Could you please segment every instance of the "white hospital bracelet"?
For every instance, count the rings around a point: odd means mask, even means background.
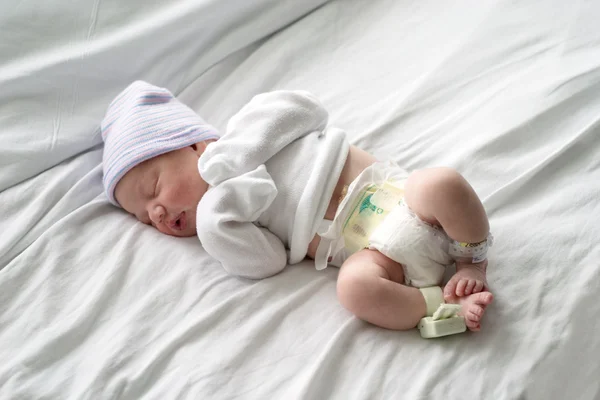
[[[452,239],[449,246],[449,255],[456,261],[464,261],[476,263],[484,261],[487,257],[488,250],[493,244],[493,237],[490,233],[484,241],[477,243],[459,242]]]

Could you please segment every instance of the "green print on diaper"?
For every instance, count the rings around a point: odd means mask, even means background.
[[[373,195],[374,194],[369,194],[362,202],[359,209],[359,213],[361,213],[365,210],[369,209],[374,212],[378,214],[382,214],[384,211],[382,208],[378,207],[370,201]]]
[[[342,234],[344,238],[344,246],[351,254],[369,246],[369,239],[372,233],[403,196],[402,190],[385,183],[381,185],[373,184],[368,186],[361,190],[347,216],[342,228]]]

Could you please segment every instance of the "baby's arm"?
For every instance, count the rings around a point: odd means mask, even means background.
[[[199,239],[207,252],[221,263],[225,270],[231,274],[252,279],[262,279],[278,273],[287,266],[287,255],[284,245],[275,235],[265,228],[259,227],[253,223],[270,205],[277,194],[277,188],[263,165],[262,165],[252,171],[230,179],[209,190],[202,199],[197,209],[197,231]]]
[[[294,140],[315,132],[319,134],[326,128],[328,120],[328,114],[318,99],[308,92],[304,91],[275,91],[262,94],[256,96],[234,116],[229,121],[226,132],[217,142],[211,144],[199,159],[198,166],[203,179],[211,185],[215,186],[228,179],[253,170],[271,158]]]

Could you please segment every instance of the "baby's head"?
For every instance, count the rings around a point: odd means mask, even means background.
[[[198,172],[197,161],[209,143],[218,139],[218,133],[212,126],[208,125],[193,111],[178,101],[168,90],[156,87],[141,81],[135,81],[112,101],[102,122],[102,136],[105,143],[103,156],[104,186],[106,194],[111,203],[126,210],[142,222],[153,226],[163,233],[175,236],[193,236],[196,232],[196,207],[209,187]]]

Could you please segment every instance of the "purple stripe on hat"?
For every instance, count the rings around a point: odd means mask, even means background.
[[[142,81],[136,81],[131,84],[118,95],[116,96],[114,100],[110,103],[109,108],[115,108],[119,106],[124,102],[133,98],[132,94],[139,93],[137,94],[146,93],[154,93],[158,92],[162,94],[172,95],[168,90],[151,85],[146,82]]]
[[[189,121],[189,119],[183,118],[175,113],[168,114],[150,124],[145,124],[146,121],[139,122],[137,127],[134,125],[121,128],[130,132],[129,136],[125,136],[116,140],[112,145],[115,151],[121,151],[123,146],[127,146],[127,143],[133,140],[140,140],[145,136],[149,136],[154,134],[158,134],[161,129],[165,129],[165,121],[178,121],[179,125],[185,124],[189,127],[195,126],[198,127],[210,127],[209,125],[202,123],[197,123],[197,121]]]
[[[189,114],[188,110],[182,110],[178,108],[173,109],[166,109],[158,111],[154,113],[150,118],[145,110],[141,109],[136,110],[136,112],[132,113],[129,119],[125,124],[121,124],[121,129],[130,129],[134,125],[143,123],[149,125],[160,124],[162,119],[168,116],[169,118],[182,117],[182,118]],[[205,124],[205,122],[200,120],[199,116],[198,119],[201,125]]]
[[[137,81],[133,83],[117,96],[110,104],[103,122],[103,125],[107,123],[110,125],[114,122],[114,120],[120,116],[120,111],[127,107],[127,108],[131,107],[131,102],[137,102],[144,101],[142,99],[147,96],[164,96],[165,99],[170,99],[174,97],[172,95],[168,90],[152,86],[142,81]],[[160,93],[156,94],[157,90]]]
[[[140,95],[150,93],[147,88],[145,91],[144,88],[138,87],[134,87],[134,85],[130,85],[130,87],[124,90],[118,97],[118,99],[114,100],[109,106],[107,113],[107,117],[111,111],[114,113],[122,109],[129,102],[136,101],[132,94],[137,93]]]
[[[143,140],[146,138],[142,138],[139,140],[134,140],[124,143],[120,150],[111,152],[108,160],[110,163],[106,172],[110,173],[115,165],[119,165],[123,159],[131,156],[132,152],[141,152],[144,148],[156,146],[157,143],[162,143],[169,140],[174,140],[181,136],[186,137],[191,145],[200,141],[218,137],[212,129],[204,129],[207,127],[189,126],[182,127],[177,131],[171,131],[168,135],[160,136],[156,136],[148,140]]]
[[[111,154],[110,166],[106,173],[112,173],[111,168],[121,165],[126,159],[130,158],[136,153],[138,153],[147,147],[152,148],[156,147],[156,143],[165,143],[164,149],[168,152],[173,150],[169,144],[171,141],[178,140],[179,137],[184,137],[190,143],[183,146],[191,145],[198,142],[212,138],[209,134],[203,135],[204,134],[213,131],[209,129],[196,133],[200,127],[192,126],[187,126],[179,128],[178,130],[169,132],[168,135],[155,137],[151,140],[145,140],[130,141],[126,143],[121,147],[121,151],[116,151]]]
[[[167,95],[147,95],[145,96],[141,96],[138,98],[145,99],[149,99],[160,98],[160,99],[169,98],[169,99],[173,96]]]

